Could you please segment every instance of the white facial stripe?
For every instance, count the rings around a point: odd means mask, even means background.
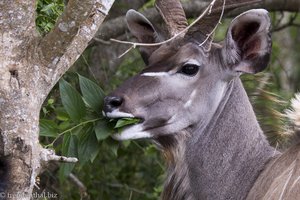
[[[134,116],[132,114],[123,112],[120,112],[119,109],[117,109],[111,112],[106,113],[104,116],[111,118],[134,118]]]
[[[177,117],[177,114],[174,114],[168,121],[169,124],[174,123]]]
[[[191,103],[192,105],[192,100],[190,99],[184,104],[184,108],[186,108],[190,107]]]
[[[167,72],[147,72],[140,75],[142,76],[155,77],[167,76],[171,75]]]
[[[214,94],[215,105],[219,105],[224,96],[226,89],[228,84],[224,82],[219,84],[218,83],[218,88],[216,92]]]
[[[141,76],[156,77],[170,76],[171,75],[177,72],[173,70],[172,70],[168,72],[148,72],[141,74]],[[186,61],[185,64],[190,64],[199,65],[200,67],[200,63],[195,59],[190,59]]]
[[[148,132],[147,131],[143,131],[143,125],[141,124],[137,124],[124,129],[121,133],[117,134],[113,134],[112,137],[117,140],[126,140],[133,139],[146,138],[150,138],[151,136],[152,135]]]
[[[184,63],[187,64],[191,64],[200,66],[200,64],[197,60],[193,59],[190,59]]]
[[[194,89],[190,96],[188,101],[184,104],[184,108],[186,108],[190,106],[191,106],[192,103],[194,99],[197,92],[197,91],[198,90]]]

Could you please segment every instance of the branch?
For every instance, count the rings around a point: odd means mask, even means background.
[[[70,0],[64,12],[56,24],[54,29],[47,35],[41,39],[40,44],[38,48],[39,58],[41,61],[43,66],[46,66],[46,70],[43,70],[46,82],[52,86],[55,84],[60,77],[76,60],[84,50],[98,29],[100,25],[106,16],[114,0],[87,0],[83,1],[79,0]]]
[[[296,18],[297,20],[298,13],[297,13],[291,17],[288,22],[280,26],[279,26],[281,19],[280,20],[277,25],[278,26],[274,26],[274,29],[273,27],[272,32],[276,32],[284,29],[290,26],[300,27],[300,24],[295,23]]]
[[[125,16],[121,16],[107,21],[101,26],[97,33],[95,37],[100,38],[104,40],[108,40],[111,38],[116,38],[124,33],[127,29],[126,21],[125,20]],[[183,6],[185,11],[188,18],[191,17],[195,17],[199,16],[199,13],[203,12],[206,7],[211,3],[209,2],[194,1],[187,3],[183,3]],[[151,8],[142,12],[143,15],[153,23],[157,23],[161,22],[162,19],[159,14],[156,10],[155,8]]]
[[[226,17],[232,17],[237,15],[249,9],[256,8],[264,8],[270,11],[281,11],[298,12],[300,7],[300,1],[296,0],[285,0],[287,1],[279,0],[263,0],[260,2],[254,4],[250,6],[242,6],[233,10],[229,12],[224,15]],[[95,37],[104,40],[108,40],[111,38],[117,38],[122,35],[126,32],[127,28],[125,20],[125,16],[121,16],[107,21],[101,26],[97,33]],[[204,11],[204,9],[208,6],[210,2],[194,1],[190,1],[186,3],[183,3],[183,7],[186,13],[187,18],[194,18]],[[155,24],[161,22],[161,19],[158,12],[154,8],[150,8],[141,13],[148,19]],[[97,41],[92,41],[93,43]]]
[[[40,157],[41,163],[46,164],[51,161],[63,162],[70,163],[74,163],[78,162],[78,159],[74,157],[70,157],[60,156],[56,155],[54,151],[50,149],[41,149]]]
[[[185,33],[193,26],[198,22],[208,13],[208,14],[211,13],[211,10],[216,0],[213,0],[207,7],[201,15],[194,21],[188,26],[178,33],[173,36],[167,40],[161,42],[155,43],[137,43],[125,41],[122,41],[114,39],[110,39],[111,41],[120,43],[125,44],[131,44],[132,46],[122,54],[119,58],[123,56],[131,50],[132,49],[137,47],[135,46],[159,46],[163,44],[165,44],[172,41],[183,34],[184,33]],[[208,35],[207,38],[214,32],[217,27],[217,26],[222,18],[224,10],[225,0],[224,1],[224,3],[222,11],[219,22],[213,30],[213,32]],[[204,43],[203,41],[203,43],[198,46],[202,46]]]
[[[217,23],[213,29],[207,36],[205,40],[200,44],[199,45],[199,46],[203,46],[212,36],[215,32],[219,24],[221,24],[221,21],[223,17],[225,8],[226,0],[223,0],[223,4],[221,13],[219,19]],[[210,11],[208,12],[211,12],[212,7],[214,3],[214,0],[211,4]],[[210,49],[211,47],[211,43],[209,46],[209,49],[206,49],[207,53]]]
[[[278,12],[276,11],[282,12],[286,11],[287,12],[299,12],[300,10],[300,1],[296,0],[263,0],[259,3],[255,4],[246,6],[239,8],[237,8],[230,12],[225,16],[230,17],[232,17],[237,15],[247,10],[252,9],[259,8],[263,8],[271,12]]]
[[[72,183],[78,187],[81,194],[85,196],[87,196],[87,190],[86,186],[81,182],[83,181],[81,181],[72,173],[70,173],[68,177]]]

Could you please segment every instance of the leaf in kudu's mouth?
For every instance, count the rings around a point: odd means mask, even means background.
[[[120,118],[122,119],[118,119],[115,126],[114,125],[114,129],[118,129],[126,127],[125,126],[137,124],[141,122],[141,119],[135,118]]]

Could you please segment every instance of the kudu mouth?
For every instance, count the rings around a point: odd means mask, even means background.
[[[130,118],[139,120],[138,124],[142,123],[146,120],[142,117],[134,116],[133,114],[119,111],[120,110],[116,110],[112,112],[108,112],[102,111],[102,115],[107,118],[111,119],[115,119],[117,120],[119,119]]]
[[[102,112],[103,116],[109,118],[114,119],[129,118],[137,118],[139,117],[135,117],[133,114],[119,111],[119,109],[117,109],[110,112],[107,112],[103,110]]]
[[[118,133],[115,133],[111,135],[112,138],[119,141],[127,140],[140,139],[153,138],[157,137],[157,135],[152,133],[156,133],[159,132],[166,126],[171,125],[170,118],[164,119],[166,118],[159,118],[159,117],[147,119],[143,117],[138,116],[134,116],[134,115],[130,113],[122,112],[117,109],[111,112],[106,112],[102,111],[104,117],[108,118],[109,119],[116,119],[118,120],[126,118],[138,119],[140,121],[137,123],[135,123],[127,125],[121,128]]]
[[[115,110],[108,112],[102,111],[103,116],[109,119],[114,119],[119,120],[128,118],[137,119],[138,119],[138,123],[134,123],[127,125],[123,126],[120,130],[119,128],[119,133],[112,134],[112,138],[119,141],[133,139],[152,138],[154,137],[153,132],[156,132],[165,126],[170,125],[170,121],[171,117],[168,118],[158,117],[147,119],[144,117],[138,116],[134,116],[133,114],[125,112],[120,111],[119,109],[115,109]]]
[[[137,117],[130,113],[119,111],[119,109],[116,109],[109,112],[106,112],[104,109],[102,112],[103,116],[110,119],[122,119],[127,118],[138,119],[139,121],[138,123],[132,124],[127,125],[123,127],[120,133],[116,133],[112,135],[112,138],[119,141],[132,139],[147,138],[151,137],[149,133],[148,132],[144,130],[144,123],[145,119],[141,117]]]

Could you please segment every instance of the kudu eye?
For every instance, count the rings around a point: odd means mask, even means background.
[[[199,66],[195,64],[189,64],[187,63],[186,65],[185,63],[179,71],[179,73],[181,73],[185,75],[192,76],[196,75],[198,73],[200,66]]]

